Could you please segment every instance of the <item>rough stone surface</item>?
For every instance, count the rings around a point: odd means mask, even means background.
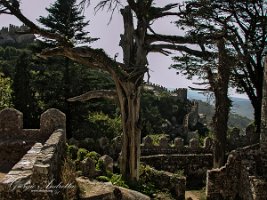
[[[212,169],[207,172],[207,180],[206,191],[208,200],[227,199],[234,199],[238,198],[244,200],[265,200],[267,196],[267,183],[263,176],[261,176],[261,165],[260,156],[259,145],[255,145],[248,147],[234,151],[232,151],[228,158],[226,165],[218,169]]]
[[[152,143],[152,139],[148,136],[147,135],[144,139],[143,137],[143,142],[141,145],[141,155],[144,156],[148,155],[165,154],[208,154],[212,153],[212,145],[203,146],[199,146],[199,141],[194,139],[193,143],[192,144],[195,148],[190,147],[192,146],[184,146],[183,139],[181,138],[176,138],[174,141],[174,145],[170,143],[169,142],[167,146],[166,144],[162,146],[158,145]],[[209,142],[211,142],[212,143],[213,142],[209,140]]]
[[[152,183],[159,188],[168,188],[170,192],[171,192],[173,197],[178,200],[184,200],[185,196],[186,182],[186,178],[183,176],[179,175],[164,171],[159,171],[153,168],[148,167],[150,168],[146,169],[146,175],[147,181],[151,182]]]
[[[153,141],[151,137],[149,136],[147,136],[143,138],[143,143],[145,147],[148,147],[153,146]]]
[[[169,146],[169,139],[166,137],[161,137],[159,140],[159,146],[162,148],[168,148]]]
[[[206,178],[206,174],[207,170],[212,168],[212,154],[199,154],[201,155],[193,154],[172,154],[168,155],[164,154],[160,154],[158,155],[141,156],[141,162],[142,162],[153,167],[158,170],[161,170],[170,172],[175,173],[178,171],[183,171],[185,176],[187,177],[187,184],[190,186],[199,185],[199,184],[203,185]]]
[[[175,138],[174,141],[174,146],[177,148],[183,148],[184,144],[184,140],[183,139],[178,137],[179,138]]]
[[[192,138],[189,142],[189,146],[190,148],[195,149],[199,148],[199,140],[195,138]]]
[[[94,182],[90,181],[90,180],[83,177],[80,177],[76,179],[79,189],[79,199],[84,200],[147,200],[151,199],[147,196],[136,191],[131,190],[124,188],[115,186],[109,183],[103,183],[94,181]]]
[[[106,155],[104,155],[100,157],[99,160],[103,161],[104,166],[106,171],[109,171],[113,173],[113,160],[110,156]]]
[[[49,109],[41,115],[40,122],[40,130],[42,137],[46,138],[46,139],[50,136],[52,132],[58,129],[66,130],[66,123],[65,125],[66,118],[65,114],[58,110],[54,108],[50,108],[52,109]]]
[[[85,159],[79,163],[79,170],[81,170],[83,176],[91,178],[95,176],[96,174],[95,161],[88,157],[88,158]]]
[[[60,197],[55,188],[51,189],[49,185],[56,185],[60,180],[61,163],[64,157],[66,151],[65,146],[65,115],[56,109],[50,109],[42,115],[40,129],[33,130],[23,129],[22,120],[23,122],[22,115],[19,111],[12,109],[5,109],[0,112],[0,170],[7,164],[13,164],[9,168],[14,167],[0,181],[0,199],[10,200],[17,199],[23,200],[36,199],[44,200],[53,199],[59,199]],[[15,160],[18,163],[14,163]]]

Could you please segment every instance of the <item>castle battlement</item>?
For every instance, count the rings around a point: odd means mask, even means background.
[[[12,44],[19,43],[17,44],[25,43],[29,43],[33,42],[35,38],[34,34],[28,34],[30,33],[22,34],[18,34],[18,32],[25,32],[29,29],[28,27],[24,25],[20,26],[17,26],[10,24],[9,27],[2,27],[2,29],[0,31],[0,45],[3,44]]]

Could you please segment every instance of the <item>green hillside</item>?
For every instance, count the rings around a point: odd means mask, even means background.
[[[231,113],[230,114],[228,124],[229,127],[236,127],[242,129],[246,128],[252,121],[252,120],[246,117],[241,116],[237,114]],[[200,100],[197,100],[197,101],[199,104],[199,113],[204,113],[202,114],[206,115],[207,121],[209,123],[211,122],[213,114],[214,114],[214,106]]]

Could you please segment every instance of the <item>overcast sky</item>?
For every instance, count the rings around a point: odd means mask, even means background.
[[[86,9],[85,12],[86,17],[90,20],[90,24],[87,29],[89,30],[92,37],[97,37],[101,39],[96,42],[91,46],[98,48],[103,48],[106,52],[106,53],[112,57],[117,53],[119,53],[119,59],[121,59],[122,51],[119,45],[120,35],[123,31],[122,17],[119,12],[120,11],[115,11],[111,22],[108,26],[108,23],[110,18],[110,14],[105,11],[100,11],[95,15],[92,4],[92,6]],[[192,81],[188,80],[184,76],[176,75],[176,71],[172,69],[168,69],[172,63],[171,56],[169,57],[159,54],[149,54],[149,64],[151,79],[150,77],[150,82],[162,85],[168,88],[186,88],[189,86],[193,86]],[[53,0],[21,0],[22,4],[21,7],[22,13],[30,19],[36,22],[36,19],[40,16],[46,16],[47,14],[45,8],[55,1]],[[166,18],[152,25],[156,31],[161,33],[174,34],[179,34],[178,29],[171,22],[175,20],[175,18]],[[11,16],[4,15],[0,15],[0,27],[7,26],[10,24],[21,25],[21,23],[15,17]],[[231,91],[231,95],[240,96],[240,95],[235,94]]]

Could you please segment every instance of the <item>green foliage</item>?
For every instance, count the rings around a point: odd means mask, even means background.
[[[120,187],[129,188],[129,187],[125,182],[123,179],[121,174],[115,174],[111,173],[106,176],[100,176],[96,177],[97,180],[103,182],[111,182],[112,184]]]
[[[77,146],[73,145],[67,145],[67,154],[72,160],[76,160],[77,158],[79,148]]]
[[[152,174],[152,171],[150,167],[148,166],[140,165],[140,170],[139,168],[140,174],[140,178],[138,182],[134,184],[130,184],[130,188],[131,188],[149,196],[151,196],[156,193],[160,191],[160,188],[157,188],[153,182],[149,181],[147,175],[148,177],[151,172]]]
[[[108,177],[104,176],[100,176],[96,177],[96,180],[103,182],[109,182],[110,180]]]
[[[169,137],[169,135],[167,134],[153,134],[149,135],[152,140],[154,145],[157,144],[155,145],[159,144],[159,140],[163,137]]]
[[[13,103],[15,108],[21,111],[24,115],[23,114],[24,126],[26,128],[35,128],[39,127],[39,122],[37,114],[38,114],[38,109],[37,102],[36,100],[34,91],[32,87],[31,80],[32,80],[30,70],[31,72],[31,56],[25,52],[23,52],[18,58],[15,66],[14,79],[12,86],[13,90]]]
[[[146,135],[162,133],[166,133],[171,131],[171,126],[177,124],[182,124],[184,116],[187,111],[187,107],[186,103],[182,103],[178,100],[172,96],[170,92],[161,88],[150,87],[154,89],[149,89],[145,86],[142,92],[141,101],[142,130],[142,137],[146,136]],[[174,116],[176,117],[176,122],[171,118]]]
[[[251,122],[251,120],[247,118],[236,114],[230,113],[229,115],[228,126],[231,127],[236,127],[242,129],[246,128]],[[199,107],[199,112],[205,114],[206,116],[207,122],[206,122],[207,124],[211,123],[212,117],[214,114],[214,106],[202,101],[198,101]]]
[[[77,160],[81,161],[85,159],[87,154],[88,154],[88,150],[87,150],[83,148],[79,148],[79,149],[77,153]]]
[[[96,170],[100,171],[105,174],[106,174],[105,166],[104,165],[104,161],[102,160],[98,160],[97,164],[96,165]]]
[[[88,124],[91,128],[90,133],[90,137],[97,138],[99,138],[105,136],[110,139],[120,135],[122,131],[121,122],[121,121],[120,117],[116,117],[112,118],[108,115],[101,112],[99,112],[89,113]]]
[[[109,180],[112,184],[118,186],[126,188],[130,188],[129,187],[125,182],[123,179],[121,174],[112,174],[111,178]]]
[[[184,170],[177,170],[174,174],[179,177],[181,177],[185,175],[184,172]]]
[[[10,78],[6,77],[1,73],[0,74],[0,110],[4,108],[11,107],[12,105],[12,88],[11,90],[12,80]]]
[[[101,156],[101,155],[94,151],[92,151],[90,152],[85,156],[91,158],[93,160],[97,163],[98,163],[99,159]]]
[[[91,42],[95,40],[87,36],[89,32],[85,31],[84,29],[89,23],[89,21],[85,21],[85,17],[82,13],[82,8],[81,10],[77,4],[76,6],[76,0],[58,0],[48,8],[45,9],[49,12],[47,13],[49,13],[47,17],[41,17],[39,18],[39,22],[48,28],[50,32],[57,33],[61,34],[61,35],[65,36],[66,41],[62,41],[70,44],[85,43]],[[54,44],[55,44],[55,41],[50,40],[49,43]],[[62,44],[65,45],[67,44]]]

